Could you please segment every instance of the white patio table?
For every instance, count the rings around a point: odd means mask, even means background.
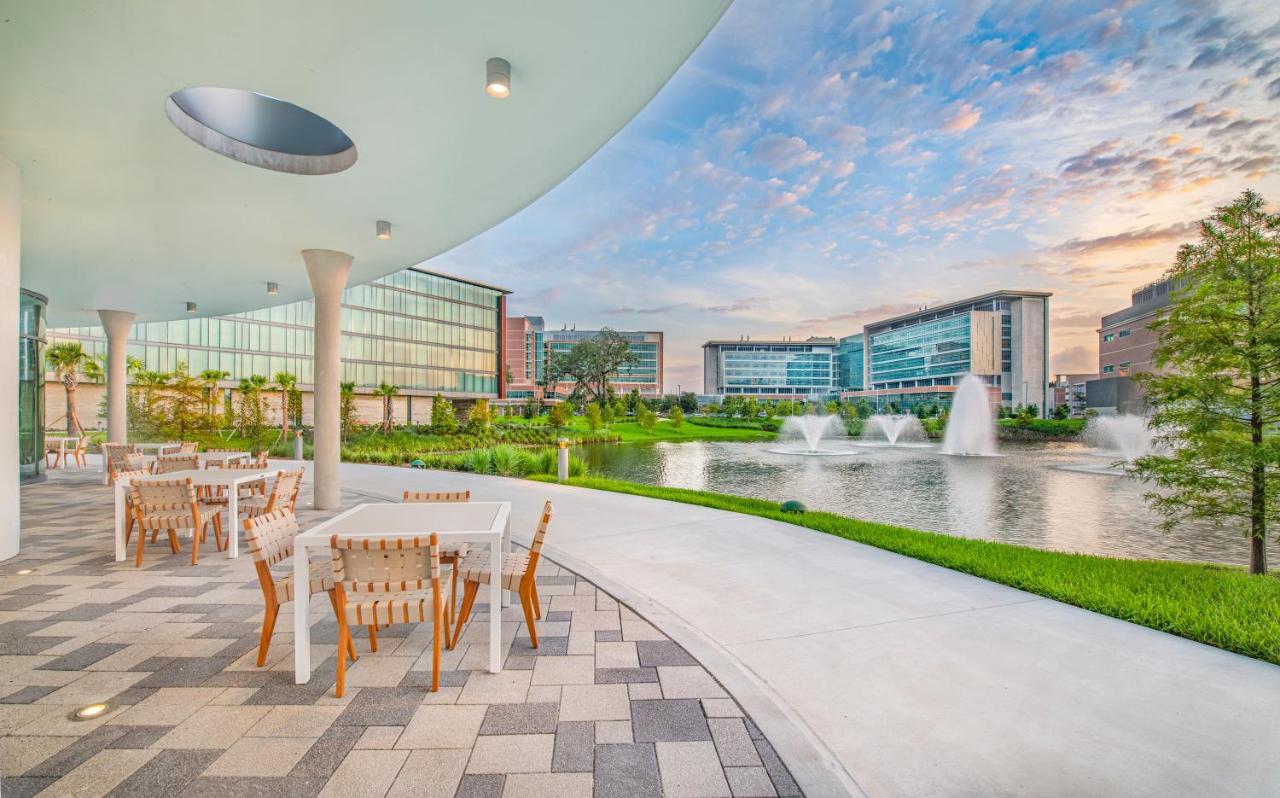
[[[294,585],[307,585],[310,553],[323,551],[328,557],[331,535],[338,535],[373,538],[426,536],[437,533],[441,542],[465,542],[488,544],[492,573],[501,574],[504,550],[509,532],[511,502],[467,502],[463,503],[370,503],[358,505],[294,537]],[[310,624],[308,618],[308,600],[294,600],[294,635],[295,683],[306,684],[311,676]],[[502,671],[501,626],[501,579],[491,579],[489,587],[489,672],[497,673]]]
[[[143,442],[141,443],[132,443],[140,453],[146,454],[150,453],[152,457],[180,449],[182,444],[173,442],[164,443],[158,442]],[[104,452],[101,458],[102,478],[103,484],[108,484],[110,476],[107,458]]]
[[[197,455],[202,466],[206,468],[212,467],[216,468],[224,466],[229,462],[236,462],[244,460],[250,456],[248,452],[202,452]],[[149,466],[157,460],[160,455],[146,455],[144,459]]]
[[[46,436],[46,458],[47,460],[48,444],[56,444],[58,453],[58,468],[66,469],[66,449],[69,443],[73,446],[78,442],[78,437],[62,436]]]
[[[260,469],[224,469],[220,468],[176,471],[160,475],[146,477],[142,480],[178,480],[190,478],[196,487],[209,486],[226,488],[228,522],[223,529],[228,532],[227,558],[238,557],[238,490],[241,485],[273,475],[278,469],[267,467]],[[129,478],[120,478],[115,483],[115,561],[123,561],[126,557],[124,532],[125,526],[125,496],[130,482]]]

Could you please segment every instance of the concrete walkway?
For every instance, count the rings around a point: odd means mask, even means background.
[[[627,602],[692,652],[743,703],[810,795],[999,795],[1252,796],[1280,794],[1280,668],[866,546],[770,520],[644,498],[503,478],[347,464],[343,466],[344,487],[393,499],[403,488],[472,489],[474,498],[513,500],[513,533],[519,541],[531,534],[541,502],[550,497],[558,509],[547,543],[553,557]]]

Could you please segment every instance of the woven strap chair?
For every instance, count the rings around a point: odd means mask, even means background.
[[[89,436],[82,436],[78,438],[74,451],[72,453],[78,467],[83,468],[87,467],[87,454],[89,443]]]
[[[512,552],[504,554],[502,572],[500,576],[502,588],[517,593],[520,598],[530,636],[531,647],[538,648],[535,620],[542,618],[536,586],[536,571],[540,557],[540,553],[553,513],[553,503],[547,500],[531,545],[527,553]],[[458,566],[459,576],[464,582],[463,601],[455,627],[452,643],[456,646],[463,626],[466,622],[481,584],[489,584],[493,576],[488,549],[468,555]],[[498,608],[489,608],[492,613]]]
[[[200,543],[205,537],[205,529],[212,522],[215,532],[215,541],[219,551],[223,550],[221,527],[220,508],[198,499],[191,478],[177,480],[133,480],[130,484],[134,514],[139,531],[139,539],[135,566],[141,567],[143,556],[143,541],[146,531],[167,531],[171,548],[175,553],[180,550],[176,533],[178,529],[191,529],[193,534],[191,564],[197,565]]]
[[[265,609],[257,665],[261,668],[266,662],[270,643],[281,605],[295,599],[298,590],[291,572],[272,572],[271,567],[290,560],[294,553],[293,537],[298,533],[298,524],[292,510],[278,509],[245,520],[243,524],[248,550],[253,559],[264,599]],[[339,612],[335,594],[331,563],[326,561],[312,561],[310,566],[306,597],[322,592],[327,593],[336,613]],[[353,642],[348,638],[348,649],[346,653],[353,661],[357,658]]]
[[[164,474],[179,471],[200,469],[200,463],[198,455],[192,454],[176,454],[158,455],[155,461],[154,474]]]
[[[132,489],[125,493],[125,512],[126,516],[125,537],[125,544],[128,545],[136,521],[133,509]],[[144,479],[150,476],[149,472],[145,469],[128,471],[112,471],[110,477],[113,484],[119,479],[123,478],[131,480],[136,479]],[[154,544],[158,530],[153,530],[152,540]]]
[[[198,452],[198,442],[185,441],[180,443],[177,454],[194,454]]]
[[[239,500],[238,509],[251,517],[281,509],[286,509],[291,512],[296,511],[296,502],[304,470],[288,471],[281,470],[276,473],[274,483],[270,492],[267,496],[252,495]]]
[[[104,443],[101,448],[107,465],[108,472],[115,471],[135,470],[126,460],[127,455],[138,453],[136,446],[130,444],[114,443]],[[145,467],[145,458],[142,463]]]
[[[457,564],[470,553],[470,547],[465,541],[441,544],[441,563],[452,567],[451,583],[448,592],[448,597],[446,610],[450,623],[455,622],[457,605]],[[450,503],[469,502],[471,495],[469,490],[457,492],[426,492],[405,490],[401,498],[404,503]],[[452,641],[446,641],[450,650],[453,648]]]
[[[331,555],[339,624],[338,661],[336,695],[341,698],[345,684],[346,658],[344,654],[350,642],[352,625],[369,625],[371,629],[371,647],[377,645],[372,633],[372,625],[431,622],[433,626],[433,666],[432,691],[438,691],[442,641],[449,636],[448,621],[444,614],[443,592],[446,587],[441,572],[438,536],[434,533],[427,537],[370,539],[335,535],[330,538]]]

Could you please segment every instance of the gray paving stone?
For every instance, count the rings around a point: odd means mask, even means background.
[[[407,725],[412,719],[414,713],[423,702],[425,697],[422,689],[417,687],[396,687],[388,688],[369,687],[360,689],[335,722],[335,725],[349,725],[364,726]]]
[[[695,665],[700,664],[675,642],[669,640],[647,641],[637,641],[637,651],[641,666],[649,667],[654,666],[670,666]]]
[[[88,760],[127,732],[124,726],[100,726],[30,769],[22,775],[36,777],[47,777],[60,778]]]
[[[557,731],[557,722],[559,711],[559,705],[554,703],[528,703],[524,704],[493,704],[488,706],[479,731],[480,735],[504,735],[553,733]]]
[[[287,775],[306,778],[317,777],[328,779],[364,733],[364,726],[331,726],[318,739]]]
[[[154,742],[162,737],[174,727],[171,726],[126,726],[126,733],[117,738],[105,747],[113,749],[133,748],[138,749],[149,748]]]
[[[572,613],[567,611],[558,611],[556,612],[547,612],[544,616],[543,620],[550,622],[562,622],[571,621]]]
[[[295,777],[288,776],[275,778],[245,777],[203,777],[196,779],[180,793],[183,798],[302,798],[314,798],[324,787],[327,779],[316,777]]]
[[[759,756],[780,798],[791,798],[802,795],[801,791],[786,767],[768,741],[763,739],[754,741]]]
[[[536,659],[536,656],[514,655],[510,655],[506,660],[503,666],[505,670],[533,670]]]
[[[455,793],[455,798],[502,798],[505,781],[505,776],[498,774],[469,774],[463,776]]]
[[[699,701],[695,698],[674,700],[643,700],[631,702],[633,733],[635,742],[681,742],[711,740],[711,734]]]
[[[218,757],[223,752],[216,750],[205,750],[187,749],[183,750],[163,750],[123,781],[107,794],[111,798],[166,798],[178,794]]]
[[[188,687],[203,686],[206,680],[222,671],[234,662],[234,657],[186,657],[174,658],[137,683],[137,687]],[[134,668],[133,670],[150,670],[147,668]]]
[[[622,638],[621,630],[595,630],[595,638],[596,642],[620,642]]]
[[[127,606],[132,601],[117,603],[101,603],[83,604],[71,609],[60,612],[56,615],[59,621],[82,621],[95,620],[103,616]]]
[[[90,643],[40,666],[39,670],[81,671],[104,658],[129,647],[123,644],[97,643]]]
[[[3,781],[3,795],[7,798],[30,798],[42,792],[58,779],[50,777],[12,777],[4,776]]]
[[[0,599],[0,611],[11,611],[22,610],[33,605],[43,603],[49,599],[42,594],[18,594],[16,595],[7,595]]]
[[[655,683],[659,681],[656,668],[650,667],[642,667],[638,668],[615,668],[595,669],[595,684],[648,683]]]
[[[432,682],[432,671],[409,670],[399,683],[398,687],[410,687],[420,690],[428,690]],[[462,687],[466,682],[469,671],[442,670],[440,678],[440,687]]]
[[[29,704],[60,688],[52,686],[28,686],[0,699],[0,703],[9,704]]]
[[[760,766],[761,762],[753,743],[746,730],[741,718],[717,718],[708,720],[708,722],[718,755],[723,766],[748,767]]]
[[[532,648],[530,637],[516,637],[508,654],[520,656],[566,656],[568,651],[568,637],[543,637],[539,636],[539,648]]]
[[[593,770],[594,722],[588,721],[570,721],[557,724],[551,771],[556,772],[589,772]]]
[[[8,636],[6,632],[0,631],[0,656],[26,656],[37,655],[47,649],[65,642],[72,638],[66,637],[22,636]]]
[[[595,746],[594,755],[594,798],[662,798],[662,788],[655,748],[652,743],[612,744]]]

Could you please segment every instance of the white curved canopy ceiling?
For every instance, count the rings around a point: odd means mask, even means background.
[[[662,0],[658,2],[405,0],[353,3],[348,0],[192,3],[145,0],[60,0],[7,4],[0,14],[0,155],[17,164],[22,174],[22,285],[50,296],[50,319],[56,326],[97,324],[97,308],[133,310],[142,321],[184,317],[186,301],[198,302],[200,315],[239,312],[311,296],[299,250],[338,249],[356,256],[350,283],[364,282],[425,260],[487,229],[530,203],[574,170],[645,105],[711,29],[731,0]],[[331,121],[354,141],[359,157],[352,167],[336,174],[302,176],[248,166],[202,148],[174,127],[164,113],[169,94],[194,85],[247,89],[292,102]],[[497,101],[485,93],[485,63],[493,55],[511,62],[511,97]],[[391,221],[392,239],[375,239],[375,221]],[[267,280],[281,284],[278,296],[265,294]]]

